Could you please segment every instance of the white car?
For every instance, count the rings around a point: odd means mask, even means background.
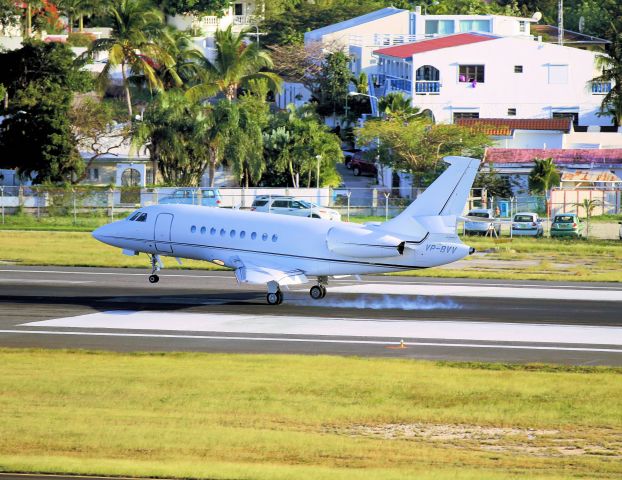
[[[501,225],[496,220],[491,209],[473,209],[468,212],[467,217],[474,217],[482,220],[466,221],[464,227],[465,234],[486,234],[489,230],[494,229],[498,237],[500,235]]]
[[[530,236],[539,237],[543,236],[543,226],[540,218],[539,218],[537,213],[529,212],[519,212],[514,215],[511,227],[512,236]]]
[[[258,211],[279,214],[318,218],[335,221],[341,221],[341,214],[335,210],[328,208],[319,206],[314,203],[288,196],[278,196],[262,195],[256,197],[251,207],[251,211]]]

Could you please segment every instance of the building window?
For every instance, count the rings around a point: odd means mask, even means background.
[[[568,84],[568,65],[549,65],[548,68],[549,69],[548,74],[548,84]]]
[[[552,115],[553,118],[562,118],[571,117],[572,119],[573,126],[578,126],[579,122],[579,113],[577,112],[553,112]]]
[[[454,122],[458,119],[463,118],[479,118],[479,112],[454,112],[453,114],[453,118]]]
[[[485,79],[485,65],[459,65],[459,82],[466,83],[484,83]]]
[[[514,68],[514,73],[523,73],[523,66],[521,65],[515,65]]]
[[[508,116],[516,116],[517,112],[517,109],[515,108],[508,108],[507,113]]]
[[[94,180],[95,181],[99,180],[99,172],[98,168],[92,168],[89,170],[89,174],[90,180]]]
[[[527,22],[525,21],[519,21],[519,32],[521,33],[525,33],[526,31]]]
[[[454,32],[455,29],[453,20],[425,20],[425,35],[431,35],[438,34],[443,35],[455,33]]]
[[[459,23],[459,28],[460,32],[491,32],[490,21],[488,20],[461,20]]]
[[[242,16],[243,14],[243,4],[241,3],[238,3],[234,4],[234,15],[237,16]]]

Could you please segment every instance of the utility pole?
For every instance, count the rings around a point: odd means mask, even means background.
[[[564,37],[564,32],[563,9],[563,0],[558,0],[558,44],[563,47]]]

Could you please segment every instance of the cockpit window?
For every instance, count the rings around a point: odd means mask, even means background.
[[[141,213],[140,216],[137,217],[135,221],[140,222],[145,222],[147,218],[147,213]]]
[[[127,219],[130,221],[135,221],[141,214],[141,212],[137,212],[132,215],[132,216]]]

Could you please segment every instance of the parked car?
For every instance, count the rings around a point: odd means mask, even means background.
[[[351,169],[351,167],[350,163],[353,158],[362,158],[362,151],[359,149],[354,149],[350,150],[344,150],[343,152],[344,158],[344,162],[345,166],[349,169]]]
[[[496,220],[491,209],[473,209],[468,212],[467,217],[473,217],[480,218],[483,220],[466,221],[464,229],[465,234],[486,234],[490,229],[494,229],[497,235],[500,235],[501,227],[500,223],[496,223]]]
[[[555,215],[551,227],[551,232],[550,230],[551,237],[564,237],[568,236],[577,238],[583,236],[584,224],[576,213],[564,213]]]
[[[189,204],[206,206],[211,207],[219,207],[222,203],[222,198],[218,189],[219,188],[206,188],[194,189],[189,188],[185,189],[177,189],[170,195],[160,198],[158,202],[160,204]]]
[[[515,214],[511,226],[511,230],[512,236],[530,236],[539,237],[543,236],[543,227],[542,222],[537,213],[529,212],[521,212]]]
[[[376,166],[374,163],[367,160],[361,155],[356,154],[352,157],[348,165],[348,168],[352,169],[354,175],[357,176],[362,175],[377,176],[378,171]]]
[[[335,210],[317,205],[308,201],[289,196],[278,196],[262,195],[256,197],[251,207],[251,211],[256,211],[298,216],[327,219],[325,220],[341,221],[341,214]]]

